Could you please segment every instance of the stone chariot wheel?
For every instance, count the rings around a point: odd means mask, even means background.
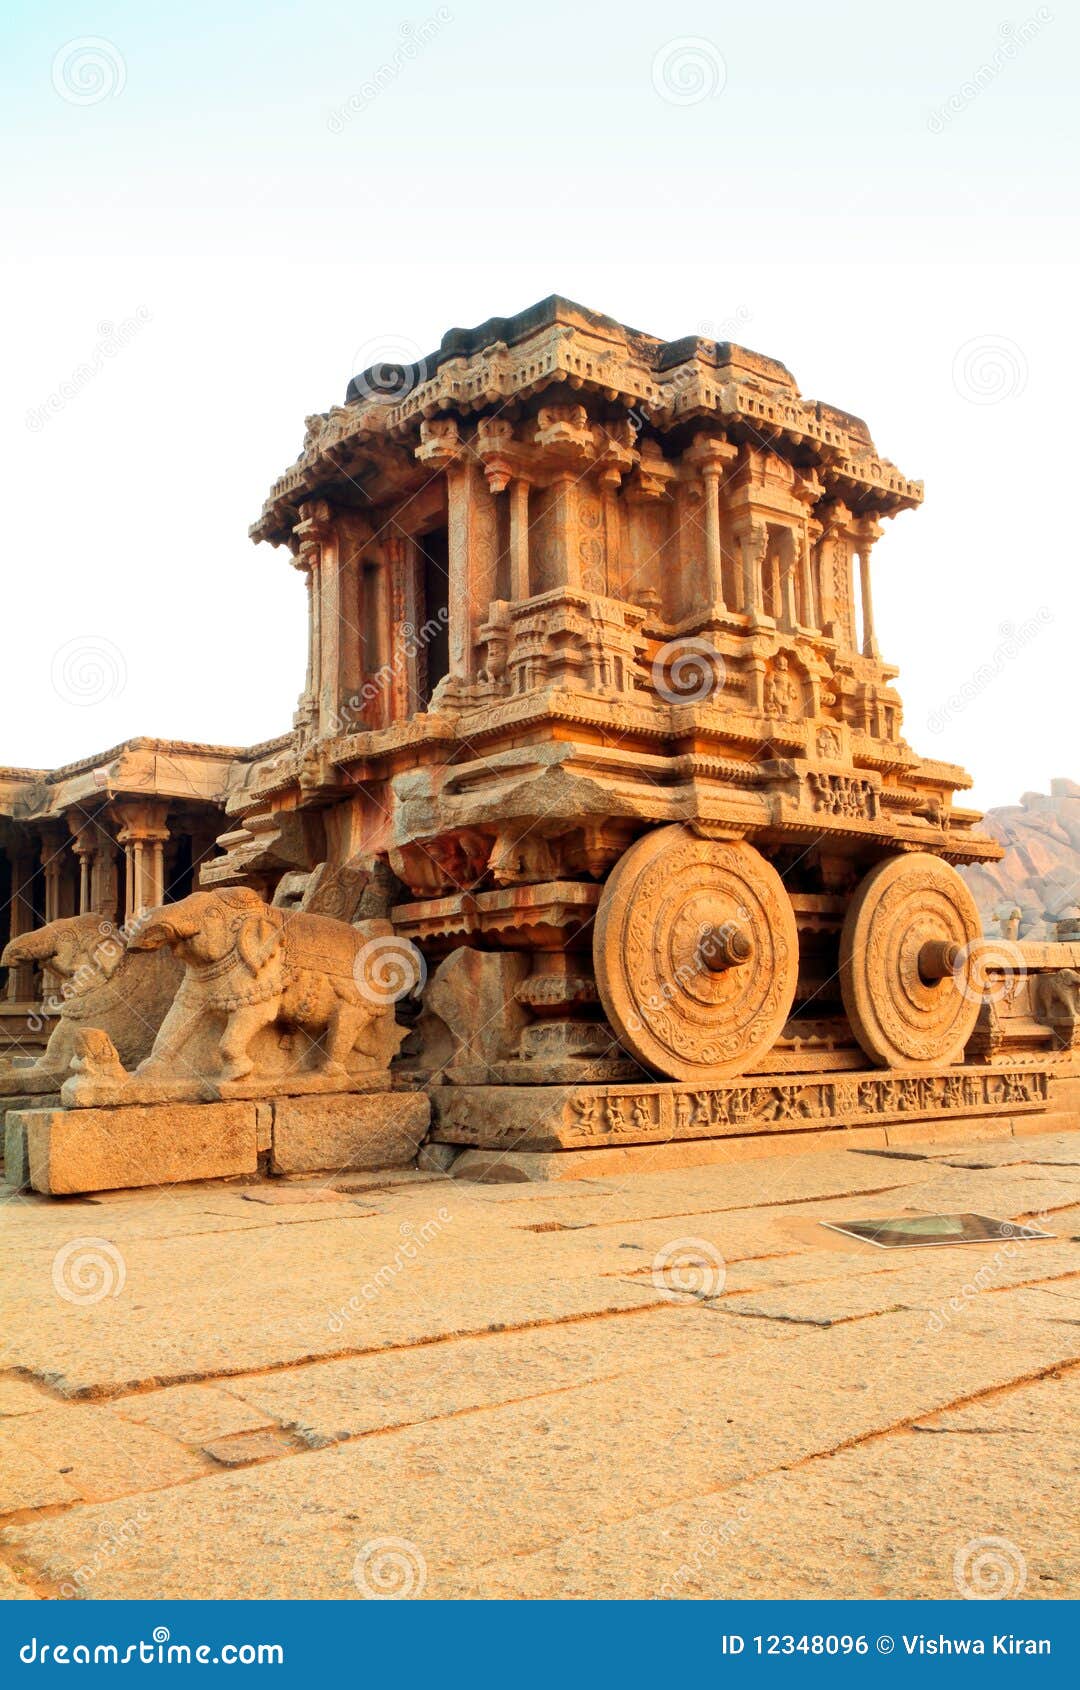
[[[792,1005],[798,973],[798,943],[795,915],[779,875],[758,851],[743,843],[716,842],[698,837],[689,827],[677,823],[644,835],[619,860],[603,886],[594,933],[595,973],[603,1007],[623,1046],[648,1067],[670,1078],[707,1084],[741,1072],[771,1047],[784,1027]]]
[[[954,867],[923,852],[890,857],[870,871],[858,888],[844,920],[840,943],[840,973],[843,1004],[860,1045],[876,1065],[913,1067],[945,1064],[959,1059],[977,1020],[981,993],[976,944],[982,929],[973,897]]]

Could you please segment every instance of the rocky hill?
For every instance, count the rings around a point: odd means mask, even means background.
[[[1034,939],[1054,936],[1051,924],[1080,906],[1080,784],[1066,779],[1054,779],[1049,794],[1026,792],[1018,805],[995,808],[985,812],[985,829],[1006,848],[1001,862],[976,865],[963,871],[979,906],[987,931],[998,932],[997,917],[1017,907],[1021,914],[1020,937]]]

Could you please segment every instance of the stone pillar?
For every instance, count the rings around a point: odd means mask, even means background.
[[[510,565],[510,599],[518,604],[531,596],[529,559],[529,507],[530,485],[528,479],[518,476],[510,484],[510,524],[509,543]]]
[[[299,544],[297,566],[307,571],[309,583],[309,646],[308,679],[299,713],[318,730],[331,721],[338,708],[339,620],[340,607],[337,536],[328,503],[321,500],[300,504],[300,519],[293,532]]]
[[[118,841],[125,851],[126,875],[124,922],[126,927],[144,912],[164,903],[164,848],[169,836],[166,824],[167,803],[160,800],[120,799],[110,807],[119,826]]]
[[[373,594],[369,625],[374,633],[374,649],[371,655],[371,679],[375,680],[378,689],[375,705],[375,726],[385,726],[392,719],[394,678],[392,632],[392,559],[396,559],[398,555],[395,545],[384,545],[368,582]]]
[[[752,624],[763,621],[762,590],[762,567],[768,552],[768,530],[766,524],[760,521],[749,521],[737,531],[742,554],[743,598],[742,609]]]
[[[870,555],[873,544],[881,536],[881,525],[872,519],[863,519],[856,529],[856,541],[859,557],[862,612],[862,653],[865,658],[876,659],[880,656],[874,621],[870,563]]]
[[[339,732],[350,732],[357,726],[358,705],[350,701],[359,698],[363,684],[363,548],[370,539],[371,527],[367,519],[342,516],[337,523],[338,668],[335,688],[334,721],[328,724]]]
[[[726,609],[723,580],[723,560],[720,519],[720,484],[728,463],[737,456],[738,449],[722,438],[698,435],[685,455],[687,463],[695,467],[700,474],[704,485],[704,506],[703,519],[705,534],[706,600],[711,612],[723,613]]]
[[[449,677],[464,683],[471,679],[474,641],[472,565],[472,538],[476,469],[469,459],[457,459],[447,466],[449,595]]]
[[[552,513],[557,577],[555,585],[576,588],[580,586],[580,561],[577,538],[578,475],[573,471],[558,476],[552,483]]]
[[[725,610],[720,529],[719,470],[710,467],[703,470],[705,493],[704,513],[706,533],[706,558],[707,602],[712,611],[721,611]]]
[[[801,607],[802,614],[800,619],[803,626],[812,629],[819,626],[814,596],[813,576],[808,538],[804,532],[795,532],[793,536],[794,552],[793,568],[798,574],[800,587]]]
[[[93,878],[95,861],[98,850],[97,834],[93,824],[81,818],[69,815],[68,822],[73,834],[72,847],[79,864],[78,914],[90,913],[93,909]]]

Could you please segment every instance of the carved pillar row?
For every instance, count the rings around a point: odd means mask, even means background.
[[[35,926],[31,890],[33,863],[29,850],[23,847],[9,853],[11,866],[11,888],[7,940],[13,940],[32,930]],[[26,1002],[34,1000],[34,963],[25,963],[10,967],[5,990],[7,1000],[13,1002]]]

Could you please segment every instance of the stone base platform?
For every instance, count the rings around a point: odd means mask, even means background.
[[[1055,1081],[1050,1067],[946,1068],[936,1072],[874,1070],[823,1076],[753,1076],[706,1088],[661,1083],[631,1086],[435,1087],[431,1093],[434,1112],[433,1142],[459,1150],[450,1170],[455,1177],[487,1180],[607,1177],[623,1172],[703,1165],[723,1160],[823,1149],[877,1149],[942,1140],[991,1139],[1074,1126],[1072,1081]]]
[[[404,1166],[412,1162],[429,1126],[430,1105],[423,1093],[382,1091],[364,1094],[350,1093],[202,1104],[157,1104],[96,1108],[34,1108],[9,1111],[6,1126],[6,1178],[8,1185],[53,1195],[148,1187],[255,1174],[262,1168],[273,1174],[360,1171]]]

